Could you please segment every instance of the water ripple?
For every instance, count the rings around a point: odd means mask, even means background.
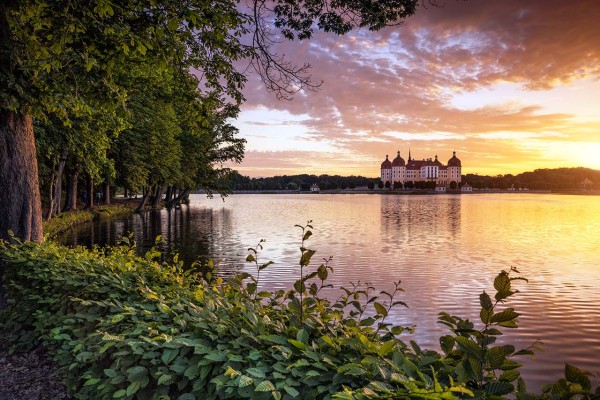
[[[199,258],[214,258],[222,271],[234,271],[241,268],[252,274],[255,270],[245,262],[246,249],[265,239],[264,249],[259,255],[261,261],[271,260],[275,262],[261,277],[261,286],[272,289],[289,288],[299,274],[298,262],[301,230],[293,226],[313,219],[313,237],[305,245],[316,250],[315,262],[334,255],[331,265],[336,269],[330,283],[337,287],[359,281],[372,283],[380,290],[389,290],[393,282],[400,280],[406,291],[401,297],[410,307],[393,310],[390,319],[406,325],[417,324],[416,340],[424,347],[439,348],[438,337],[447,331],[437,321],[437,313],[441,310],[478,321],[480,293],[484,290],[493,293],[493,279],[500,270],[517,267],[530,283],[515,281],[520,292],[508,304],[521,313],[519,330],[507,330],[504,339],[524,348],[539,338],[543,338],[545,351],[538,353],[535,359],[524,359],[524,375],[533,391],[543,383],[561,377],[565,361],[600,375],[600,234],[600,203],[595,196],[566,196],[522,194],[464,196],[294,195],[234,195],[223,201],[193,195],[191,207],[177,211],[152,213],[106,221],[80,227],[61,239],[68,244],[114,243],[122,233],[133,231],[144,249],[151,246],[156,235],[161,234],[166,240],[165,249],[172,247],[178,250],[187,264]],[[331,291],[333,299],[338,291]]]

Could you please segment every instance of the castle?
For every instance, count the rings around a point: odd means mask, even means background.
[[[392,186],[396,181],[404,184],[410,181],[414,182],[423,181],[434,181],[437,187],[448,187],[453,180],[457,184],[461,182],[461,162],[456,156],[456,151],[453,152],[453,157],[449,159],[447,165],[443,165],[439,160],[436,154],[434,161],[430,158],[426,160],[419,160],[411,159],[410,150],[407,163],[400,155],[400,151],[398,151],[397,156],[391,163],[386,154],[386,159],[381,165],[381,173],[380,177],[384,184],[388,181]]]

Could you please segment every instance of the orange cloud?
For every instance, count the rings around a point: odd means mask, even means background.
[[[260,107],[304,116],[293,124],[303,126],[302,140],[315,150],[301,153],[275,151],[257,158],[255,153],[249,153],[240,170],[253,176],[278,174],[278,169],[292,173],[313,172],[330,174],[363,171],[364,175],[376,176],[380,160],[397,149],[407,153],[409,147],[426,158],[438,153],[450,154],[453,148],[463,154],[463,162],[469,172],[506,173],[547,166],[592,165],[586,159],[572,160],[579,143],[600,143],[600,111],[582,118],[570,103],[567,113],[554,103],[550,112],[543,95],[576,82],[589,82],[589,87],[581,90],[581,101],[598,101],[597,107],[585,108],[600,110],[600,95],[590,95],[591,91],[600,92],[600,3],[596,1],[510,0],[494,1],[446,2],[445,6],[422,9],[402,27],[375,32],[358,31],[344,37],[319,34],[311,41],[283,45],[281,50],[295,60],[311,62],[315,79],[326,81],[319,92],[298,94],[293,101],[278,101],[254,79],[249,82],[246,92],[248,100],[243,109],[250,110]],[[499,83],[517,83],[514,101],[493,101]],[[568,143],[571,150],[563,159],[557,158],[556,148],[542,143]],[[469,93],[475,105],[464,109],[453,102],[456,96]],[[331,145],[340,151],[331,157]],[[283,132],[286,123],[279,120]],[[478,93],[486,88],[485,96]]]

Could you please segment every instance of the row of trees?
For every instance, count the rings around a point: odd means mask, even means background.
[[[52,213],[74,206],[74,187],[84,175],[89,201],[97,183],[102,182],[106,192],[112,184],[119,184],[130,190],[145,186],[156,197],[165,187],[179,187],[184,195],[187,188],[203,187],[211,191],[215,182],[227,172],[218,165],[225,160],[240,161],[243,142],[235,137],[235,130],[225,121],[236,116],[249,70],[255,70],[278,98],[290,98],[296,91],[318,88],[307,73],[309,65],[294,66],[277,53],[277,45],[283,39],[310,39],[315,29],[342,35],[357,27],[375,30],[400,23],[415,12],[419,0],[343,0],[332,2],[325,0],[251,0],[247,2],[224,0],[83,1],[79,0],[2,0],[0,6],[0,239],[10,239],[9,230],[23,241],[42,241],[40,182]],[[63,175],[65,176],[66,202],[62,199]]]
[[[289,175],[261,178],[251,178],[235,172],[230,177],[230,189],[235,190],[308,190],[313,184],[317,184],[321,190],[348,189],[354,189],[357,187],[365,187],[370,183],[377,182],[377,179],[362,177],[364,176],[348,176],[346,177],[338,175],[311,175],[307,174],[293,175]]]
[[[431,190],[435,189],[435,181],[408,181],[403,184],[399,182],[390,183],[381,181],[379,178],[370,178],[362,176],[318,175],[311,175],[305,174],[287,176],[289,175],[261,178],[251,178],[247,176],[243,176],[236,171],[229,175],[229,186],[231,190],[254,190],[258,191],[263,190],[301,190],[308,191],[313,184],[319,185],[320,190],[328,190],[366,188],[373,190],[376,188],[383,189],[392,189],[396,190],[407,189],[412,189]],[[450,188],[455,189],[460,186],[456,182],[450,182]]]
[[[484,188],[505,190],[512,187],[516,189],[523,188],[527,188],[531,190],[579,190],[583,189],[600,190],[600,170],[578,167],[580,168],[573,168],[537,169],[531,172],[526,172],[516,175],[509,174],[493,176],[470,174],[463,176],[463,181],[467,182],[475,188],[484,189]]]
[[[224,162],[230,160],[238,162],[242,159],[245,140],[236,137],[237,129],[226,122],[237,115],[237,107],[204,95],[197,89],[198,82],[194,77],[170,72],[154,73],[150,67],[137,66],[133,73],[124,74],[123,79],[127,79],[128,96],[125,105],[127,112],[121,119],[119,127],[104,114],[92,119],[78,118],[68,127],[54,117],[34,121],[40,184],[46,220],[63,211],[78,208],[78,198],[84,202],[83,207],[93,206],[95,199],[102,198],[104,203],[110,203],[112,188],[119,187],[127,193],[143,193],[140,203],[140,209],[151,199],[154,208],[165,191],[168,203],[178,202],[192,190],[199,187],[209,191],[226,191],[227,187],[221,185],[222,178],[229,173],[229,168],[222,167]]]
[[[526,172],[516,175],[511,174],[492,176],[473,174],[462,175],[462,182],[451,181],[448,186],[452,190],[458,189],[466,183],[477,189],[492,189],[527,188],[533,190],[559,190],[600,189],[600,171],[587,168],[558,168],[554,169],[538,169],[532,172]],[[362,176],[318,175],[288,175],[260,178],[252,178],[233,172],[230,176],[230,182],[221,182],[225,185],[229,184],[230,190],[309,190],[312,184],[317,184],[321,190],[350,189],[361,187],[397,190],[410,190],[414,189],[427,190],[435,189],[435,181],[408,181],[403,184],[399,182],[383,182],[378,178],[370,178]]]

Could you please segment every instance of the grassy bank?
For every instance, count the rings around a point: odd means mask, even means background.
[[[136,256],[132,246],[98,249],[68,249],[52,242],[42,244],[0,245],[0,258],[4,264],[9,305],[0,315],[0,325],[13,349],[30,349],[42,343],[60,367],[60,372],[70,392],[80,399],[356,399],[379,398],[394,399],[517,398],[522,399],[599,398],[600,389],[593,390],[586,373],[567,365],[565,378],[545,387],[542,394],[528,393],[525,382],[520,378],[518,358],[533,353],[533,348],[517,350],[510,344],[495,345],[495,340],[504,330],[518,327],[518,313],[503,304],[516,293],[512,285],[520,280],[515,269],[500,273],[494,281],[495,295],[480,294],[481,321],[473,322],[441,312],[439,321],[448,327],[448,333],[440,338],[441,352],[422,350],[415,342],[405,343],[400,334],[411,327],[395,326],[386,320],[391,308],[405,306],[398,298],[402,291],[397,283],[395,292],[377,294],[373,288],[359,285],[344,290],[345,294],[333,303],[324,296],[331,267],[310,263],[314,252],[306,246],[311,234],[308,226],[303,228],[297,280],[290,291],[258,292],[261,271],[266,274],[270,263],[259,263],[260,245],[251,250],[247,260],[256,265],[256,275],[242,274],[225,282],[218,278],[207,281],[200,276],[182,270],[177,259],[167,265],[156,261],[157,251],[150,251],[143,257]]]
[[[108,205],[103,205],[97,206],[87,209],[64,212],[57,216],[53,216],[49,221],[44,221],[43,226],[44,235],[48,238],[53,238],[77,225],[102,218],[129,214],[133,213],[137,205],[132,202],[123,201]]]

